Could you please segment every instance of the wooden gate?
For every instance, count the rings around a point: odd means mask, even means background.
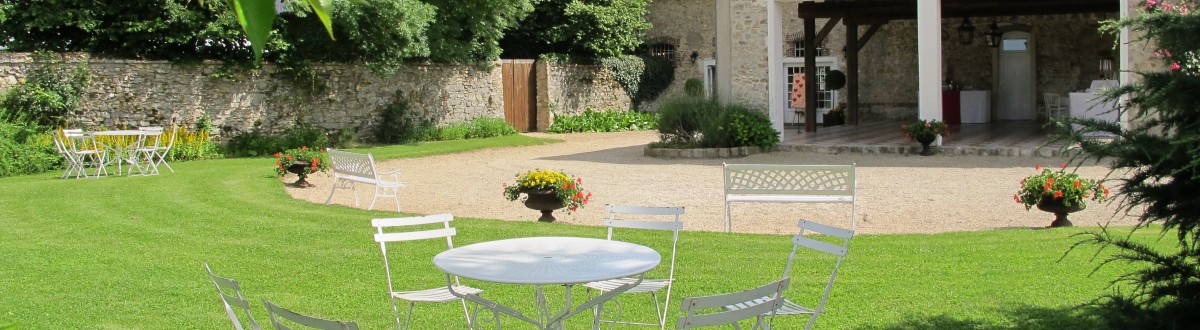
[[[505,121],[519,131],[524,132],[537,130],[536,81],[534,65],[535,60],[502,60],[502,69],[505,116]]]

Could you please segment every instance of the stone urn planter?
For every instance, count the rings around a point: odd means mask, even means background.
[[[287,168],[288,172],[296,174],[299,180],[291,184],[295,187],[302,188],[312,187],[313,185],[306,181],[307,174],[306,169],[311,166],[311,162],[300,161],[296,161]]]
[[[543,190],[523,190],[522,192],[526,194],[528,198],[524,201],[524,205],[528,208],[541,211],[542,215],[537,220],[541,222],[553,222],[556,220],[552,214],[553,211],[565,207],[564,201],[560,199],[554,190],[545,189]]]
[[[922,150],[919,155],[926,156],[930,156],[934,154],[930,146],[936,139],[936,135],[917,135],[913,138],[922,145]]]
[[[1044,198],[1035,206],[1040,210],[1052,213],[1056,216],[1055,220],[1051,223],[1049,227],[1069,227],[1074,225],[1068,219],[1068,214],[1079,211],[1084,209],[1085,207],[1081,206],[1079,202],[1073,203],[1073,205],[1069,206],[1064,205],[1062,198]]]

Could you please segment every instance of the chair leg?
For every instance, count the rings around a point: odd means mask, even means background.
[[[174,173],[174,171],[172,167],[165,160],[166,152],[160,153],[156,153],[158,159],[158,163],[156,164],[160,164],[164,166],[172,173]]]
[[[465,299],[459,299],[463,308],[468,327],[468,329],[474,329],[474,320],[472,320],[471,315],[468,308],[467,303]]]
[[[331,184],[331,190],[325,202],[326,206],[330,204],[333,196],[336,191],[338,182],[339,181],[336,177]]]
[[[402,328],[402,324],[400,321],[400,317],[398,312],[398,308],[394,297],[391,297],[391,301],[393,306],[393,310],[395,319],[396,320],[398,329],[404,329]],[[391,295],[391,293],[388,294]]]
[[[726,233],[731,232],[731,219],[730,206],[729,202],[725,202],[725,229]]]
[[[404,329],[409,329],[411,326],[411,321],[412,311],[415,305],[415,302],[410,301],[405,320]]]
[[[372,209],[380,194],[380,188],[376,185],[374,195],[372,199],[371,203],[368,208],[368,211]]]

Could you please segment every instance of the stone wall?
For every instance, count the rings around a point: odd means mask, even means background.
[[[254,72],[231,70],[218,63],[178,64],[162,61],[96,59],[84,54],[71,54],[69,63],[87,62],[92,71],[93,83],[86,93],[80,109],[70,119],[72,125],[92,129],[104,127],[170,125],[192,126],[205,115],[222,131],[245,131],[257,128],[272,133],[279,133],[300,121],[330,130],[353,129],[362,137],[368,136],[378,126],[382,110],[392,103],[407,102],[411,117],[430,120],[439,125],[464,122],[477,117],[504,118],[503,79],[499,63],[484,69],[469,66],[436,64],[405,65],[392,75],[381,77],[360,65],[326,64],[313,66],[328,88],[315,94],[293,82],[271,63]],[[600,68],[582,66],[552,67],[549,71],[549,85],[541,85],[550,91],[550,102],[555,102],[559,113],[577,113],[588,107],[599,109],[629,109],[629,100],[622,89]],[[29,54],[0,52],[0,90],[17,82],[33,64]]]
[[[676,0],[656,0],[651,3],[647,19],[654,27],[646,34],[646,40],[676,40],[677,60],[675,71],[675,79],[657,99],[641,105],[642,109],[652,110],[657,108],[660,103],[676,95],[683,95],[686,80],[693,78],[704,81],[703,61],[715,59],[715,49],[714,1]],[[694,51],[697,55],[695,63],[690,58]]]

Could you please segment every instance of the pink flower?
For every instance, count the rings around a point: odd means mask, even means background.
[[[1154,7],[1157,3],[1157,1],[1155,0],[1147,0],[1146,3],[1147,7]]]
[[[1018,195],[1016,194],[1014,194],[1013,197],[1016,202],[1020,203],[1021,201]]]
[[[1067,163],[1063,163],[1062,162],[1061,167],[1060,169],[1064,169],[1066,168],[1068,164]]]
[[[1040,164],[1036,164],[1035,166],[1035,170],[1041,171],[1039,170],[1041,170],[1041,166]]]
[[[1178,71],[1181,69],[1181,65],[1177,62],[1173,62],[1171,65],[1172,72],[1173,71]]]

